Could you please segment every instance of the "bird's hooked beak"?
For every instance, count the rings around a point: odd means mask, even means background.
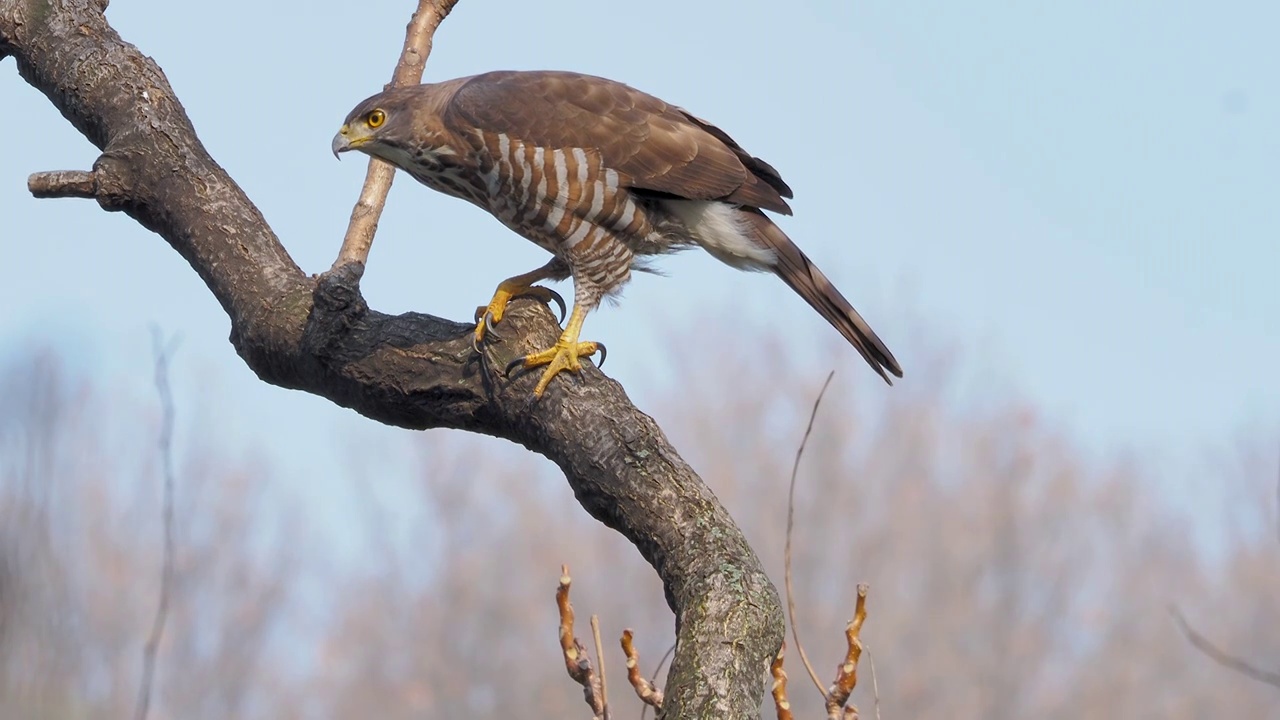
[[[349,129],[347,125],[343,125],[333,139],[331,145],[332,151],[336,159],[340,159],[339,153],[352,149],[348,139]]]
[[[340,153],[355,149],[372,139],[368,134],[358,134],[352,130],[349,125],[344,124],[334,137],[331,144],[331,148],[335,158],[339,158]]]

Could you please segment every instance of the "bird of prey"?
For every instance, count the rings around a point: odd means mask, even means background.
[[[605,297],[619,290],[647,257],[698,246],[735,269],[774,272],[843,335],[885,381],[903,374],[894,356],[833,284],[763,211],[790,214],[791,190],[771,165],[743,150],[726,132],[686,111],[616,81],[581,74],[549,71],[499,71],[437,83],[390,89],[362,101],[350,112],[331,144],[335,154],[354,149],[387,161],[436,191],[469,201],[554,256],[545,266],[501,282],[488,306],[477,310],[476,347],[500,320],[510,299],[527,295],[548,302],[559,297],[535,282],[573,277],[574,303],[566,325],[554,347],[516,360],[507,368],[547,366],[534,391],[540,398],[553,378],[563,370],[580,371],[580,360],[604,349],[601,344],[578,340],[585,317]]]

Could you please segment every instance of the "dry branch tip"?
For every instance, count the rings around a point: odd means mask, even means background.
[[[865,583],[860,583],[857,587],[855,611],[846,628],[847,651],[844,659],[837,671],[837,677],[827,693],[827,703],[829,716],[833,718],[839,717],[835,712],[844,707],[843,717],[857,717],[856,707],[844,708],[857,683],[857,670],[863,647],[860,637],[860,632],[866,618],[866,602],[869,586]]]
[[[98,194],[98,180],[94,172],[70,170],[72,171],[51,171],[34,173],[28,177],[28,189],[36,199],[72,198],[95,199]]]
[[[657,711],[661,711],[663,700],[663,693],[641,674],[639,667],[639,658],[633,644],[633,631],[628,628],[622,634],[620,642],[626,661],[628,679],[640,700]]]
[[[574,635],[574,614],[569,595],[571,584],[571,579],[567,565],[562,565],[562,571],[556,594],[556,600],[560,619],[559,638],[567,672],[572,679],[583,687],[584,699],[593,711],[593,720],[607,720],[608,712],[604,697],[601,679],[593,670],[585,648]]]
[[[792,720],[793,716],[790,707],[790,702],[787,695],[787,674],[783,668],[785,649],[785,640],[780,647],[770,667],[770,673],[773,679],[771,691],[774,702],[778,720]]]

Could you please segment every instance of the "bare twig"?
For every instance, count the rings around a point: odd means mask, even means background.
[[[864,643],[864,649],[867,654],[870,666],[872,682],[873,700],[876,720],[880,720],[880,698],[878,690],[878,681],[874,658],[874,654],[870,646]]]
[[[773,680],[771,691],[773,697],[778,720],[793,720],[793,715],[790,708],[790,702],[787,696],[787,675],[783,667],[785,648],[785,640],[771,664],[770,670]]]
[[[857,595],[854,615],[846,627],[847,652],[844,660],[838,669],[836,678],[826,694],[826,706],[830,720],[837,720],[841,717],[857,717],[856,708],[844,708],[857,682],[857,667],[863,648],[860,638],[860,630],[866,618],[866,600],[869,587],[864,583],[857,586]]]
[[[173,464],[172,442],[175,410],[168,376],[169,363],[176,346],[176,338],[166,343],[159,329],[152,327],[153,354],[155,369],[154,382],[160,400],[162,412],[158,447],[161,458],[163,478],[162,521],[163,542],[158,603],[149,634],[143,649],[141,678],[135,711],[136,720],[145,720],[148,714],[158,650],[165,628],[172,589],[174,570],[174,546],[173,527],[175,474]]]
[[[676,645],[674,642],[667,650],[656,665],[651,676],[655,682],[658,675],[668,660],[670,660],[676,649]]]
[[[820,404],[834,375],[833,370],[827,377],[814,402],[808,423],[795,457],[789,488],[784,559],[785,587],[788,613],[797,650],[812,682],[824,700],[829,720],[857,720],[858,714],[856,706],[848,705],[848,700],[857,683],[857,667],[864,647],[860,638],[860,632],[866,618],[866,600],[869,588],[865,583],[858,585],[854,614],[846,626],[847,653],[838,669],[836,679],[829,688],[824,688],[807,656],[800,639],[797,625],[792,575],[792,544],[794,524],[794,498],[799,466],[812,431]],[[773,694],[779,720],[791,720],[790,704],[786,694],[787,676],[783,667],[784,643],[770,667],[774,678]],[[879,718],[879,695],[876,686],[876,713]],[[873,665],[873,685],[877,685]]]
[[[586,650],[573,634],[574,613],[569,597],[571,581],[567,565],[562,565],[562,573],[556,595],[557,604],[560,618],[559,637],[566,668],[569,676],[583,687],[585,700],[593,712],[593,720],[608,720],[609,713],[604,701],[602,683],[593,671]]]
[[[599,667],[599,673],[601,693],[601,703],[606,709],[608,706],[607,675],[605,664],[605,659],[599,626],[599,620],[597,614],[592,614],[590,621]]]
[[[672,657],[676,649],[676,645],[674,642],[662,656],[654,668],[651,677],[650,684],[655,688],[658,686],[657,679],[667,661]],[[650,706],[647,705],[642,708],[640,720],[646,720],[648,711]]]
[[[809,660],[800,641],[796,619],[794,595],[792,580],[792,543],[794,512],[794,495],[800,462],[814,425],[820,403],[834,375],[833,369],[827,377],[814,403],[806,429],[796,454],[789,488],[784,561],[784,580],[788,614],[797,650],[808,673],[816,688],[827,697],[822,683]]]
[[[661,710],[663,699],[662,691],[642,675],[639,669],[639,658],[633,644],[633,633],[631,629],[625,629],[621,637],[621,646],[625,655],[629,681],[639,698],[646,706]]]
[[[1178,608],[1171,604],[1168,610],[1189,642],[1197,649],[1211,659],[1223,666],[1257,681],[1280,688],[1280,673],[1263,670],[1244,660],[1231,655],[1222,650],[1205,637],[1192,628]]]
[[[370,158],[367,174],[361,193],[352,213],[340,253],[332,269],[354,262],[362,264],[366,262],[377,227],[394,175],[394,167],[376,158]],[[388,88],[417,84],[421,82],[426,60],[431,52],[434,33],[459,0],[419,0],[418,6],[407,27],[403,50]]]

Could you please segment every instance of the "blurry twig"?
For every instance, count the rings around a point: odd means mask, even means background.
[[[1223,666],[1255,680],[1280,689],[1280,673],[1267,671],[1261,669],[1244,660],[1231,655],[1222,650],[1194,629],[1190,625],[1178,608],[1174,605],[1170,605],[1168,610],[1189,642],[1197,649],[1211,659]]]
[[[567,671],[571,678],[583,686],[584,698],[593,711],[593,720],[607,720],[610,716],[604,697],[602,680],[594,672],[585,649],[575,636],[573,631],[574,615],[569,596],[571,581],[567,565],[562,565],[562,573],[556,595],[557,604],[560,618],[559,637]]]
[[[858,720],[857,706],[848,705],[848,700],[857,683],[857,666],[864,648],[860,638],[860,632],[866,618],[866,600],[869,587],[864,583],[858,585],[854,614],[846,626],[847,651],[844,660],[838,668],[836,679],[829,688],[824,688],[807,656],[800,639],[796,620],[795,603],[792,579],[792,540],[794,525],[794,496],[799,466],[813,428],[821,401],[834,375],[834,369],[828,375],[814,402],[808,423],[795,457],[789,488],[784,559],[785,587],[787,606],[793,637],[799,655],[813,683],[823,697],[829,720]],[[778,720],[791,720],[790,702],[787,696],[787,675],[783,667],[785,641],[770,667],[773,678],[773,694]],[[878,687],[874,687],[877,719],[879,715]],[[873,663],[873,686],[878,685],[875,679]]]
[[[873,697],[873,705],[875,712],[876,720],[880,720],[880,698],[878,688],[878,682],[876,669],[874,659],[874,654],[870,646],[864,644],[864,649],[867,654],[870,666],[872,683]]]
[[[152,330],[154,363],[155,367],[154,382],[160,400],[162,412],[158,447],[161,458],[163,478],[162,520],[163,538],[159,598],[151,629],[143,648],[142,675],[134,715],[137,720],[145,720],[148,713],[158,650],[166,624],[174,574],[173,527],[175,474],[173,464],[172,442],[175,410],[169,380],[169,363],[177,346],[177,336],[166,343],[159,328],[153,326]]]
[[[794,512],[794,496],[799,466],[814,424],[821,401],[834,375],[833,369],[828,375],[814,402],[810,417],[801,442],[797,450],[791,476],[788,502],[784,559],[784,581],[788,612],[793,638],[800,657],[815,687],[825,696],[824,688],[808,658],[798,635],[792,579],[792,543]]]

